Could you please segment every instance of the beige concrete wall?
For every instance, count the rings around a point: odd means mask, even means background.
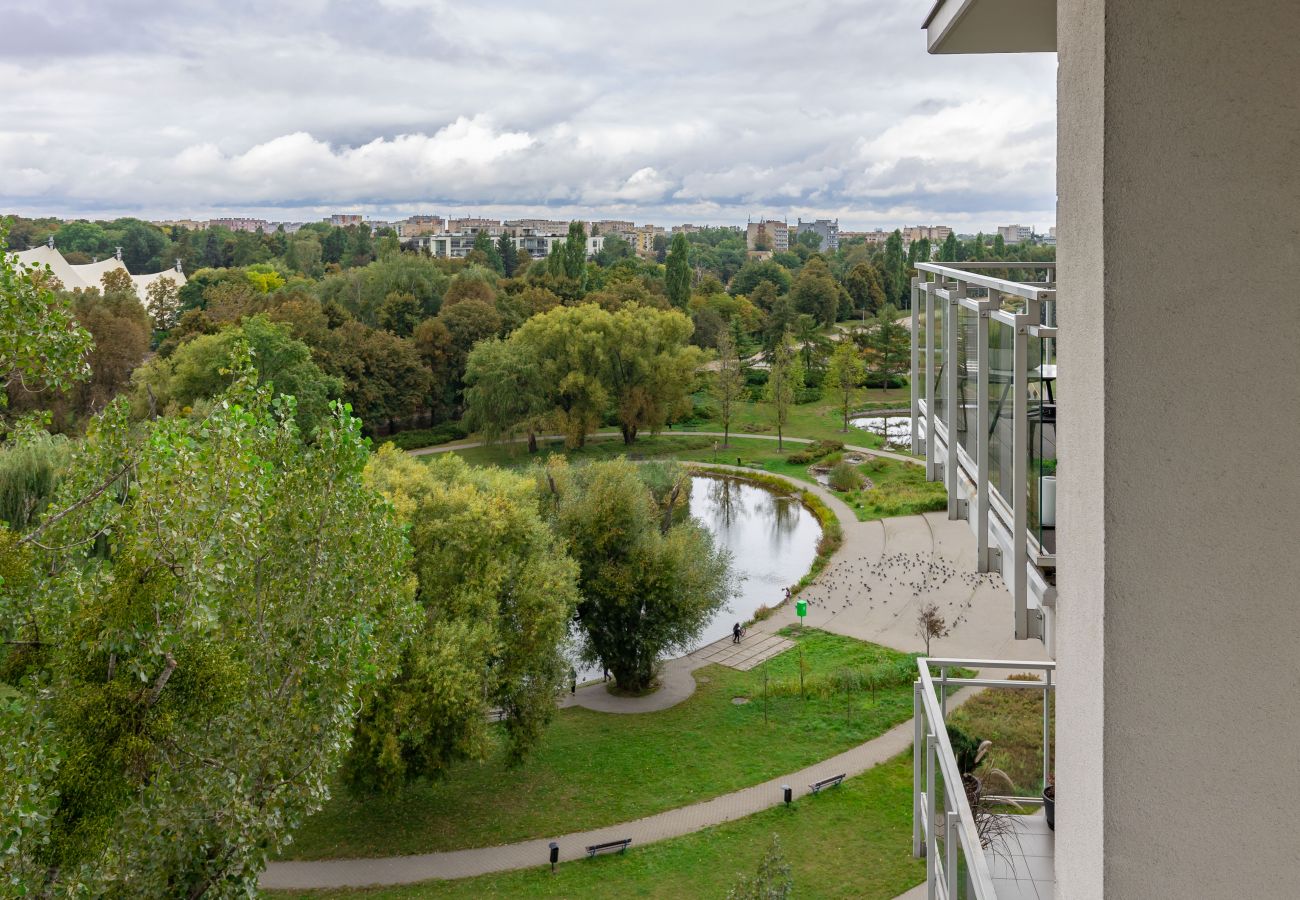
[[[1059,897],[1300,897],[1300,835],[1289,813],[1300,790],[1300,339],[1300,5],[1289,0],[1060,0],[1058,21],[1059,85],[1060,493],[1058,515],[1060,553],[1057,865]]]

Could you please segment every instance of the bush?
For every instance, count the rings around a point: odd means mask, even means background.
[[[769,373],[767,369],[748,368],[744,370],[746,386],[763,388],[768,382]]]
[[[795,403],[801,405],[816,402],[822,399],[822,392],[820,387],[806,387],[796,392],[795,399]]]
[[[835,491],[847,492],[857,489],[862,483],[862,477],[855,466],[841,460],[832,467],[829,477],[829,484]]]
[[[802,450],[790,454],[787,458],[789,462],[802,465],[811,464],[835,452],[842,451],[844,447],[843,442],[831,440],[819,440],[805,446]]]
[[[390,442],[402,450],[411,450],[465,439],[469,434],[458,422],[447,422],[428,429],[417,429],[400,432],[387,438],[383,442]]]

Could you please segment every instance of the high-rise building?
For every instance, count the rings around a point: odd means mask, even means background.
[[[806,223],[799,219],[796,228],[796,236],[811,232],[818,234],[821,238],[820,250],[826,252],[833,252],[837,250],[839,245],[839,231],[838,220],[820,219]]]
[[[757,222],[748,222],[746,235],[747,247],[750,251],[763,250],[774,252],[785,252],[789,250],[789,234],[788,223],[781,221],[764,219]]]

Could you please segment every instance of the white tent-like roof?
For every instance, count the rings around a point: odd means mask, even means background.
[[[143,303],[149,285],[162,278],[172,279],[179,288],[186,283],[186,278],[178,263],[175,268],[151,274],[131,275],[119,257],[114,256],[89,264],[71,265],[51,243],[16,253],[19,264],[29,268],[43,268],[48,266],[51,272],[62,284],[66,290],[102,289],[102,278],[109,271],[120,270],[127,273],[131,278],[139,298]]]

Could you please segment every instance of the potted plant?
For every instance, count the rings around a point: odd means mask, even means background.
[[[1047,783],[1043,791],[1043,795],[1045,817],[1049,828],[1054,831],[1054,773],[1048,775]]]

